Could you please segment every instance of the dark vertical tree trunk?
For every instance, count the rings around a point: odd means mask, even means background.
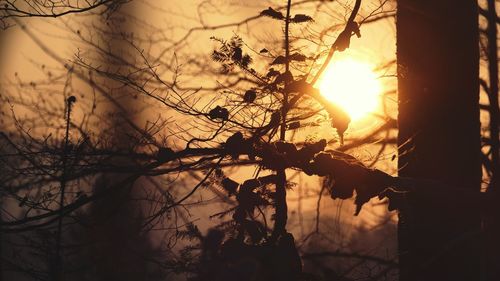
[[[92,228],[96,246],[92,249],[95,256],[96,274],[97,280],[118,280],[122,281],[145,280],[152,280],[147,271],[148,264],[147,259],[153,257],[149,242],[149,236],[141,234],[140,201],[133,200],[139,182],[134,180],[127,182],[112,195],[93,203],[91,211],[91,215],[96,219],[96,227]],[[126,136],[135,134],[133,130],[125,120],[136,122],[139,116],[133,113],[138,102],[133,98],[133,93],[125,87],[118,92],[109,93],[121,108],[110,105],[107,110],[117,115],[111,124],[113,133],[110,140],[116,148],[125,151],[134,149],[134,140]],[[133,20],[118,12],[109,19],[108,34],[103,34],[103,41],[108,42],[110,53],[133,63],[135,54],[123,38],[134,32]],[[105,173],[96,181],[95,192],[101,192],[110,187],[124,181],[130,175]],[[120,66],[125,70],[128,66],[123,62],[117,61],[109,55],[104,57],[112,71],[117,71]],[[113,165],[124,166],[132,164],[119,159],[109,159]],[[131,15],[138,14],[129,6],[125,6],[121,9]]]
[[[88,213],[89,227],[85,229],[86,233],[82,237],[88,246],[81,262],[93,270],[87,276],[79,272],[82,280],[88,280],[89,276],[93,280],[117,280],[124,281],[147,280],[159,280],[157,268],[153,268],[149,261],[154,258],[156,253],[148,235],[143,233],[140,200],[134,200],[134,196],[144,198],[139,193],[140,180],[126,180],[131,176],[127,174],[102,173],[95,183],[94,192],[99,193],[118,184],[122,185],[109,196],[105,196],[92,203]],[[133,26],[134,22],[132,18],[127,18],[126,14],[135,15],[137,11],[124,6],[121,13],[113,14],[107,21],[108,25],[102,39],[107,45],[105,50],[111,53],[102,55],[102,59],[111,72],[120,70],[127,71],[129,66],[125,61],[135,63],[135,51],[127,42],[134,30]],[[115,115],[110,128],[102,128],[112,131],[106,141],[110,141],[117,150],[128,151],[133,151],[135,143],[132,137],[136,133],[126,120],[134,122],[141,117],[136,112],[137,101],[133,96],[133,92],[122,86],[118,91],[111,90],[108,94],[115,102],[110,102],[105,110]],[[118,166],[127,166],[133,164],[120,157],[110,157],[110,164]],[[106,86],[110,88],[117,87],[108,81]],[[125,60],[113,58],[112,54]]]
[[[397,45],[399,105],[399,175],[404,176],[438,180],[453,187],[448,192],[415,192],[410,195],[407,206],[401,210],[399,226],[400,280],[478,280],[480,276],[480,249],[479,245],[480,217],[477,205],[460,195],[468,191],[479,191],[481,182],[479,114],[478,96],[479,88],[478,12],[476,1],[436,0],[399,0],[397,16]]]
[[[487,23],[487,52],[489,84],[487,89],[489,100],[489,116],[491,163],[491,181],[488,187],[488,194],[492,197],[498,196],[500,187],[500,162],[499,121],[500,112],[498,94],[498,74],[498,55],[497,32],[497,21],[498,17],[495,7],[495,0],[488,0],[486,13]],[[490,209],[484,216],[484,220],[483,224],[486,235],[486,239],[484,239],[486,256],[486,271],[485,275],[488,280],[500,280],[500,218],[500,207],[498,207],[498,199],[493,199],[496,207]]]
[[[491,151],[492,173],[492,188],[498,187],[500,174],[499,160],[500,156],[499,123],[500,107],[499,109],[498,88],[498,55],[497,32],[497,22],[498,16],[495,7],[495,0],[488,0],[487,20],[488,20],[487,32],[488,42],[487,52],[488,58],[488,65],[489,85],[488,94],[490,106],[490,133]]]

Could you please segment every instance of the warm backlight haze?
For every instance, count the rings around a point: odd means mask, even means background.
[[[353,121],[359,120],[376,110],[380,102],[381,85],[376,74],[372,69],[371,65],[367,63],[349,58],[332,62],[326,69],[319,83],[319,88],[322,94],[329,100],[335,103],[348,113]]]

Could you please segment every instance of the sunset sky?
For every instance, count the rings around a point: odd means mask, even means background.
[[[353,280],[398,280],[400,267],[405,277],[409,255],[430,257],[433,249],[464,234],[448,224],[488,225],[458,205],[482,206],[483,193],[496,183],[498,143],[495,139],[496,94],[486,92],[496,87],[494,82],[493,29],[486,19],[491,0],[481,0],[478,5],[439,0],[434,11],[429,3],[406,0],[299,0],[295,1],[193,0],[176,1],[128,0],[62,1],[50,8],[51,1],[0,1],[0,58],[0,145],[3,192],[0,192],[0,245],[6,244],[10,254],[26,242],[33,251],[6,257],[0,246],[0,258],[12,260],[12,275],[43,280],[69,281],[84,269],[90,280],[110,274],[108,280],[168,280],[227,281],[244,272],[251,281],[303,281],[302,273],[313,272],[321,280],[344,277]],[[433,242],[428,245],[417,239],[418,234]],[[420,233],[431,229],[439,234],[434,236]],[[447,7],[456,12],[445,15]],[[449,211],[436,212],[441,206]]]

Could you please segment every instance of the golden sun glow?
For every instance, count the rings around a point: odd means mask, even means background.
[[[318,84],[322,95],[346,111],[353,121],[359,120],[376,110],[379,104],[381,89],[381,85],[379,80],[369,64],[364,62],[355,60],[350,58],[332,62],[325,70]]]

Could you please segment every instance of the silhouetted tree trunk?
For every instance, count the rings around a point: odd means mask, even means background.
[[[407,205],[400,211],[399,232],[400,270],[400,280],[478,280],[480,276],[480,214],[477,206],[464,195],[468,191],[479,191],[481,182],[479,114],[478,94],[479,88],[478,10],[476,1],[434,0],[399,0],[397,16],[397,43],[399,106],[399,175],[438,180],[453,187],[447,192],[416,192],[409,195]]]
[[[91,250],[95,257],[93,261],[95,266],[97,280],[118,280],[122,281],[145,280],[154,280],[153,276],[148,274],[148,259],[153,258],[152,246],[149,240],[149,236],[141,231],[142,222],[141,217],[140,200],[134,200],[134,196],[139,196],[137,192],[138,179],[124,183],[123,187],[113,194],[93,203],[90,212],[90,216],[95,225],[91,229],[90,237],[94,239],[95,243]],[[111,140],[117,148],[133,151],[133,140],[129,138],[128,134],[134,135],[133,129],[123,119],[128,119],[135,123],[137,116],[133,114],[138,102],[133,98],[133,94],[125,89],[120,90],[121,97],[117,97],[117,91],[109,94],[120,104],[121,109],[109,104],[108,111],[114,112],[117,116],[110,129],[115,131]],[[130,46],[120,37],[127,36],[135,30],[130,19],[124,18],[120,25],[115,24],[120,20],[109,19],[109,24],[115,27],[110,29],[108,36],[103,38],[109,45],[109,50],[112,54],[134,61],[130,53]],[[113,185],[123,181],[130,175],[126,174],[113,174],[105,173],[95,182],[94,192],[99,193]],[[107,62],[109,67],[116,67],[122,63],[109,56],[104,58]],[[119,158],[110,160],[114,165],[121,166],[131,165],[128,161]],[[133,16],[135,10],[123,8]],[[121,13],[111,17],[124,17]]]
[[[143,198],[139,193],[140,180],[126,180],[130,175],[126,174],[102,173],[95,182],[94,193],[103,192],[112,186],[124,181],[123,186],[110,195],[93,202],[87,214],[88,227],[84,228],[81,237],[87,246],[84,250],[84,254],[75,263],[82,263],[81,268],[85,268],[87,272],[78,272],[78,280],[117,280],[124,281],[147,280],[157,280],[161,277],[156,267],[151,266],[150,261],[157,255],[147,233],[143,232],[142,226],[143,222],[140,204],[141,200],[134,200],[134,196]],[[114,90],[110,83],[108,87],[112,90],[108,93],[115,102],[107,104],[106,110],[114,115],[110,128],[101,128],[112,130],[112,138],[108,140],[116,147],[124,151],[133,151],[135,141],[131,136],[136,133],[125,120],[136,121],[140,117],[135,113],[137,102],[132,93],[125,88]],[[124,14],[118,13],[111,16],[108,20],[108,25],[102,39],[107,44],[104,48],[106,53],[101,54],[103,60],[112,71],[118,71],[119,66],[126,70],[128,66],[125,61],[133,62],[134,58],[131,51],[131,46],[124,41],[134,30],[132,19],[124,18]],[[112,165],[123,166],[131,165],[128,160],[118,157],[111,157],[109,160]],[[126,6],[122,9],[132,16],[136,11]]]
[[[499,121],[500,112],[498,96],[498,55],[497,32],[497,24],[498,16],[495,9],[495,0],[488,0],[486,13],[487,23],[487,30],[486,28],[487,40],[488,80],[487,92],[489,100],[489,129],[489,137],[491,156],[491,179],[487,192],[492,197],[498,195],[500,187],[500,172],[499,159],[500,155],[499,130]],[[494,207],[485,214],[483,223],[486,236],[484,241],[486,250],[486,271],[485,275],[488,280],[500,280],[500,218],[500,207]],[[495,204],[498,206],[498,199],[493,199]]]

